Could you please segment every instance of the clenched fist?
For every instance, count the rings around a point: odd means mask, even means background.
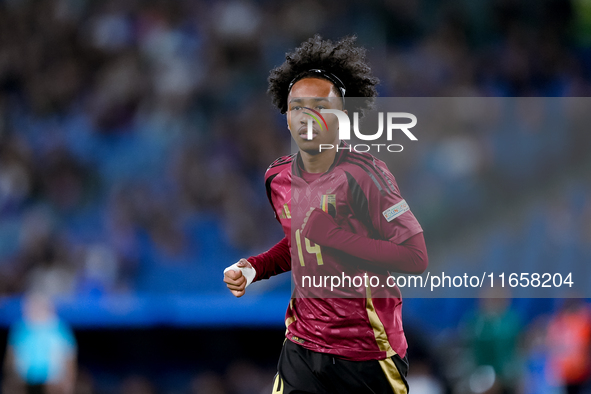
[[[234,296],[239,297],[244,296],[246,287],[251,283],[257,273],[252,266],[245,258],[239,260],[239,262],[229,267],[224,270],[224,281]]]

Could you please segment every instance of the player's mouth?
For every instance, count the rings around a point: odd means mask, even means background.
[[[300,137],[301,138],[305,140],[309,140],[308,135],[308,128],[307,126],[303,126],[298,130],[298,134]],[[313,126],[312,135],[312,139],[316,138],[319,134],[319,131],[314,127]]]

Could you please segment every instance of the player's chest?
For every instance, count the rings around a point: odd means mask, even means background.
[[[333,173],[325,175],[310,183],[308,183],[299,177],[292,177],[289,181],[289,187],[280,187],[276,189],[284,192],[278,193],[273,197],[275,213],[280,220],[284,228],[289,228],[294,226],[300,227],[306,215],[311,208],[319,208],[333,216],[338,222],[340,218],[347,217],[350,211],[348,199],[348,183],[346,174],[342,173]]]

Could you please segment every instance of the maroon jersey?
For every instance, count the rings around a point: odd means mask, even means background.
[[[368,238],[386,240],[399,244],[423,230],[401,196],[396,181],[383,162],[368,154],[342,150],[336,154],[334,163],[327,172],[306,183],[303,177],[301,160],[298,154],[283,157],[275,161],[266,172],[265,179],[268,196],[277,218],[285,232],[291,258],[291,268],[284,261],[266,273],[257,272],[256,280],[291,269],[294,291],[286,314],[287,338],[310,350],[333,354],[345,359],[360,361],[385,358],[396,354],[405,357],[407,345],[402,326],[401,315],[402,300],[398,288],[381,288],[355,284],[331,289],[330,283],[316,286],[323,277],[350,277],[377,276],[383,285],[389,273],[386,268],[378,268],[359,258],[346,254],[337,248],[323,247],[303,237],[300,230],[306,213],[312,208],[321,208],[332,216],[339,227]]]

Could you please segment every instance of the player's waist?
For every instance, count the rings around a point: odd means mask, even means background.
[[[299,324],[291,324],[286,332],[286,338],[291,341],[309,350],[321,353],[330,354],[346,360],[353,361],[382,360],[395,354],[406,355],[406,339],[403,337],[396,341],[387,349],[382,350],[375,344],[375,338],[368,337],[366,341],[354,341],[351,343],[341,338],[321,338],[310,336],[305,332],[300,332]]]

